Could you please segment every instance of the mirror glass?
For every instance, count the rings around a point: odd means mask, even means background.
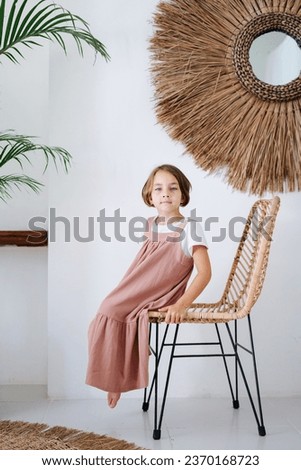
[[[301,69],[301,50],[295,40],[284,32],[273,31],[264,34],[255,39],[252,44],[249,53],[249,58],[254,74],[259,80],[272,85],[284,85],[294,80],[299,77]]]

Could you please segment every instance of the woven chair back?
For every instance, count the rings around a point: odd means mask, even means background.
[[[280,201],[279,197],[275,197],[269,200],[265,199],[258,200],[251,209],[242,235],[232,267],[221,301],[224,306],[228,306],[233,312],[237,312],[237,317],[240,318],[248,314],[260,294],[265,276],[268,261],[269,253],[276,216],[280,205]]]

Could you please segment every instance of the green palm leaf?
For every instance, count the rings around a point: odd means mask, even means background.
[[[43,185],[37,181],[32,178],[25,175],[16,175],[13,174],[9,175],[0,176],[0,200],[5,202],[13,196],[14,188],[21,190],[21,188],[26,187],[35,192],[38,193]]]
[[[32,152],[39,152],[46,160],[44,172],[45,172],[51,159],[54,163],[58,170],[58,163],[63,166],[64,170],[68,172],[72,158],[69,152],[63,148],[59,147],[52,147],[34,142],[30,136],[20,135],[16,135],[9,131],[5,132],[0,132],[0,168],[10,162],[17,162],[23,171],[23,162],[31,163],[28,157],[32,157]],[[11,197],[13,187],[18,187],[19,190],[24,186],[38,193],[43,185],[35,180],[26,175],[0,175],[0,199],[4,200]]]
[[[93,48],[96,54],[100,54],[105,60],[109,60],[109,56],[104,45],[95,37],[91,33],[87,22],[78,16],[53,3],[49,4],[47,0],[41,0],[31,8],[27,8],[29,0],[14,0],[8,15],[6,12],[6,1],[2,0],[0,4],[0,55],[4,56],[15,63],[17,63],[19,57],[23,57],[19,46],[26,46],[30,48],[34,45],[41,45],[38,40],[41,39],[47,39],[57,43],[66,52],[66,45],[64,41],[64,35],[70,35],[75,41],[80,55],[84,54],[83,44],[85,44]]]
[[[63,148],[59,147],[53,147],[33,142],[31,136],[19,135],[12,134],[11,132],[0,132],[0,167],[13,160],[18,162],[23,169],[22,160],[29,162],[27,154],[33,151],[40,151],[46,159],[46,162],[44,172],[46,171],[50,159],[53,160],[56,167],[58,162],[63,166],[66,172],[68,172],[72,158],[69,152]]]

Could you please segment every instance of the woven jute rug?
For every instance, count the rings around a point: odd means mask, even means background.
[[[123,440],[119,440],[106,435],[98,435],[94,433],[85,432],[60,426],[50,427],[45,424],[16,421],[0,421],[0,449],[3,450],[144,450],[134,444]]]

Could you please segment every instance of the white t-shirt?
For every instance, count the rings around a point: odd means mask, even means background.
[[[207,242],[201,225],[198,221],[190,217],[189,217],[185,226],[181,235],[181,247],[185,255],[192,258],[193,250],[193,246],[204,246],[208,248]],[[157,224],[153,222],[152,230],[161,233],[165,233],[173,231],[176,231],[175,228],[181,226],[183,219],[182,222],[173,222],[171,227],[167,224]]]

